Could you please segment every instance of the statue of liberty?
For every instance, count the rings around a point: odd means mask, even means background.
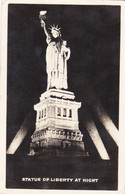
[[[71,54],[70,48],[67,47],[67,41],[62,40],[61,36],[61,32],[59,27],[54,25],[52,26],[51,26],[50,30],[51,32],[49,34],[46,28],[46,25],[44,20],[46,16],[45,15],[47,11],[41,11],[40,14],[41,26],[44,30],[46,37],[46,41],[48,45],[46,51],[46,62],[47,80],[47,90],[49,90],[51,88],[62,89],[66,89],[68,88],[67,79],[67,61],[70,57],[70,52]]]

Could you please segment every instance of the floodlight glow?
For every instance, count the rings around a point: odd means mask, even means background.
[[[101,122],[107,131],[110,135],[117,145],[118,145],[119,130],[118,132],[118,130],[109,116],[105,111],[102,106],[97,106],[96,110],[99,118]]]
[[[23,123],[19,130],[16,134],[9,147],[7,151],[7,154],[14,154],[22,142],[26,136],[28,131],[27,128],[28,127],[25,127],[24,123]]]
[[[93,121],[92,120],[88,122],[86,122],[85,126],[86,124],[86,128],[95,146],[101,158],[101,159],[105,160],[109,160],[110,159],[105,147],[100,136],[96,127]]]

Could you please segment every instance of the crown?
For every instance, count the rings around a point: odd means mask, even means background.
[[[57,26],[55,26],[54,24],[49,26],[52,28],[48,28],[52,31],[51,32],[54,30],[57,30],[55,31],[60,32],[61,27],[60,29],[57,24]]]

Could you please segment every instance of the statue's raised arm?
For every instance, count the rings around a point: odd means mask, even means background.
[[[47,32],[45,21],[47,11],[41,11],[39,17],[41,22],[41,26],[44,30],[45,34],[47,38],[46,40],[48,45],[46,51],[46,68],[48,79],[47,86],[47,90],[51,88],[62,89],[68,89],[67,78],[67,61],[70,57],[70,48],[67,48],[66,46],[67,42],[63,40],[62,39],[61,32],[59,27],[54,25],[49,28],[50,29],[50,33]]]
[[[40,11],[39,16],[41,24],[41,26],[44,30],[44,32],[46,36],[46,41],[48,45],[51,40],[51,38],[46,28],[46,25],[44,20],[46,19],[46,15],[47,11]]]
[[[48,37],[49,35],[47,31],[45,22],[42,20],[41,21],[41,27],[43,27],[44,31],[46,36]]]

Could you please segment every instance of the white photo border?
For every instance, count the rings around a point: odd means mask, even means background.
[[[110,193],[116,194],[117,193],[124,194],[125,192],[125,142],[124,138],[125,134],[124,126],[125,112],[125,64],[124,66],[125,60],[125,55],[124,53],[125,45],[125,2],[123,1],[105,1],[101,0],[97,1],[89,0],[83,1],[85,0],[74,0],[70,1],[64,0],[30,0],[3,0],[1,4],[2,10],[1,22],[2,26],[1,33],[1,55],[0,78],[0,118],[1,128],[0,155],[0,164],[1,162],[0,169],[0,193],[5,194],[5,193],[10,194],[24,193],[42,193],[40,192],[47,193],[62,193],[64,192],[68,194],[75,193],[73,194],[80,193],[85,193],[89,194],[94,193]],[[97,191],[89,190],[41,190],[33,189],[35,190],[29,189],[6,189],[6,134],[6,118],[7,112],[6,114],[7,106],[6,104],[7,100],[7,38],[8,4],[11,4],[9,3],[22,4],[52,4],[85,5],[117,5],[121,7],[121,23],[120,46],[120,95],[119,102],[120,100],[119,106],[120,104],[119,113],[119,134],[120,132],[119,139],[119,160],[118,175],[119,173],[118,180],[118,190],[116,191],[105,191],[95,190]]]

